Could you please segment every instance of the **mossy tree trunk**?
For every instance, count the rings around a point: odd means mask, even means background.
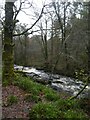
[[[13,27],[14,29],[13,22],[13,10],[14,2],[6,2],[5,5],[5,18],[4,33],[4,47],[2,61],[3,59],[3,81],[4,79],[9,81],[10,85],[12,81],[14,76],[14,62],[13,47]]]

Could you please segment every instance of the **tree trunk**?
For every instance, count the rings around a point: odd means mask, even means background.
[[[88,2],[88,71],[90,75],[90,2]]]
[[[48,63],[48,54],[47,41],[47,35],[45,33],[44,37],[45,45],[44,44],[45,52],[45,57],[44,55],[45,59],[45,69],[48,70],[48,66],[49,68]]]
[[[14,75],[14,62],[13,47],[14,47],[13,40],[13,27],[14,29],[13,22],[13,8],[14,2],[6,2],[5,5],[5,19],[4,34],[4,44],[3,59],[2,57],[3,63],[3,81],[4,79],[9,81],[9,83],[11,83],[13,79]]]
[[[64,14],[63,27],[63,42],[64,42],[66,38],[66,6],[64,2]],[[67,72],[68,68],[68,64],[67,51],[67,43],[66,42],[64,43],[65,51],[65,61],[66,65],[65,69]]]
[[[25,45],[24,43],[25,48],[24,57],[25,59],[24,66],[27,66],[27,39],[28,35],[26,33],[25,36]]]

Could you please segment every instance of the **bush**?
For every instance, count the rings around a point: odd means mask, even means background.
[[[81,70],[75,71],[75,75],[77,80],[82,80],[83,82],[87,82],[88,78],[89,77],[87,73],[85,73],[85,72],[82,68]],[[89,81],[88,80],[88,82],[89,82]]]

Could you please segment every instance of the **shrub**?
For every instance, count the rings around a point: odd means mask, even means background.
[[[77,80],[82,80],[83,82],[87,82],[88,78],[89,77],[87,73],[84,73],[86,72],[82,69],[78,71],[75,71],[75,75]],[[89,81],[88,80],[88,82],[89,82]]]

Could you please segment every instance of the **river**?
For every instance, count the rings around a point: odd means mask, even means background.
[[[36,68],[30,67],[26,67],[14,65],[14,69],[17,70],[25,72],[27,76],[29,76],[33,78],[34,79],[41,81],[46,81],[48,84],[48,81],[52,81],[51,82],[50,86],[54,89],[60,92],[61,91],[63,90],[64,92],[69,93],[69,94],[74,96],[84,87],[84,83],[81,81],[79,81],[73,78],[64,76],[57,74],[51,74],[47,72],[44,72],[44,70],[37,70]],[[77,97],[79,98],[90,98],[90,82],[86,87],[84,91]]]

